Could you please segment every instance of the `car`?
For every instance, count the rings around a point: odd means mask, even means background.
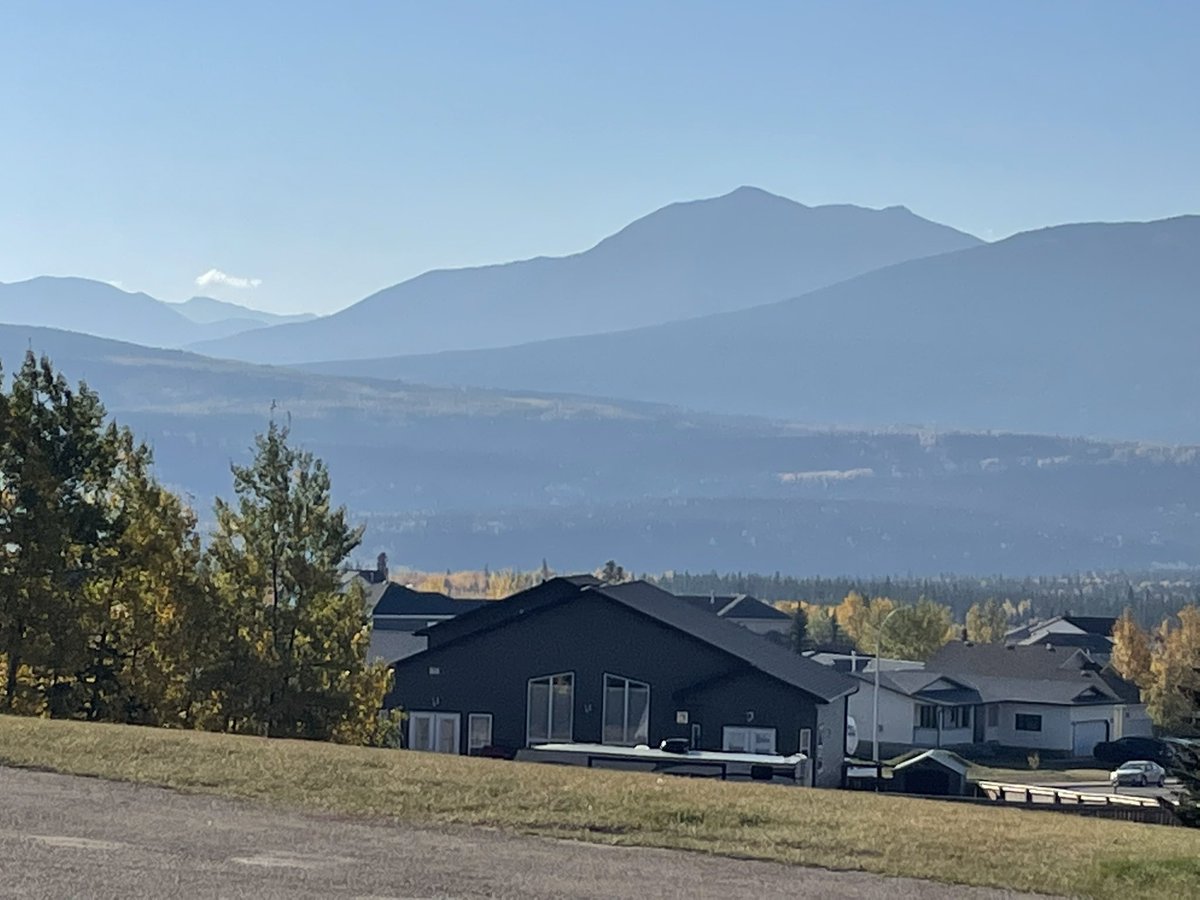
[[[1164,766],[1170,764],[1172,757],[1171,747],[1165,742],[1151,737],[1124,737],[1116,740],[1097,743],[1093,750],[1094,759],[1110,765],[1119,765],[1132,760],[1149,760]]]
[[[1115,788],[1121,785],[1130,785],[1142,787],[1153,784],[1161,788],[1164,784],[1166,772],[1163,767],[1152,761],[1144,760],[1135,760],[1123,763],[1120,767],[1110,773],[1111,784]]]

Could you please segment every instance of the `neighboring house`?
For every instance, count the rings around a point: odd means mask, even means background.
[[[395,686],[385,706],[407,710],[407,743],[411,748],[453,753],[511,755],[524,746],[577,741],[618,746],[656,745],[666,737],[684,737],[697,749],[787,755],[804,752],[815,762],[808,770],[817,786],[839,785],[845,746],[847,697],[858,687],[854,680],[775,645],[752,632],[642,581],[610,586],[585,577],[557,578],[417,633],[429,639],[426,651],[395,662]]]
[[[772,633],[787,634],[791,629],[792,617],[775,607],[749,595],[741,594],[724,596],[710,595],[678,595],[680,599],[694,606],[708,611],[760,634]]]
[[[990,744],[1081,757],[1090,756],[1096,743],[1125,736],[1150,735],[1151,723],[1136,687],[1094,661],[1084,651],[1047,644],[1014,645],[951,642],[937,651],[922,670],[880,670],[879,718],[877,727],[874,718],[874,671],[860,672],[861,688],[850,700],[850,711],[865,745],[877,733],[883,758],[916,746],[932,748]],[[858,756],[868,755],[871,748],[860,745]]]
[[[852,673],[875,670],[875,656],[861,653],[854,650],[828,649],[817,648],[803,652],[805,656],[824,665],[828,665],[841,672]],[[924,662],[884,658],[879,663],[881,672],[897,670],[919,670],[924,668]]]
[[[1112,652],[1112,632],[1117,620],[1113,617],[1075,616],[1068,614],[1029,624],[1011,630],[1006,634],[1005,643],[1024,645],[1047,645],[1083,649],[1096,663],[1107,664]]]
[[[366,592],[367,604],[371,611],[372,633],[368,656],[368,662],[386,661],[390,662],[418,653],[426,648],[426,638],[416,632],[476,609],[489,601],[457,599],[440,593],[417,591],[393,582],[385,582],[369,587]]]
[[[886,759],[915,747],[935,748],[968,745],[976,742],[973,728],[976,720],[976,708],[983,702],[979,692],[966,682],[921,669],[887,670],[885,660],[879,674],[879,711],[877,728],[874,715],[874,671],[857,673],[861,688],[850,700],[849,713],[855,721],[860,740],[857,756],[871,756],[872,733],[878,734],[881,758]]]
[[[378,591],[371,590],[387,584],[389,575],[388,558],[385,553],[380,553],[377,559],[376,567],[372,569],[346,569],[340,573],[339,588],[343,593],[356,586],[363,591],[364,601],[364,612],[369,616],[378,597]]]

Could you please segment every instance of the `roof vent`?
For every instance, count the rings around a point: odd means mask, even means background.
[[[1004,649],[1011,651],[1015,650],[1015,644],[1006,644]]]
[[[1053,644],[1047,643],[1046,648],[1048,652],[1055,652],[1055,647]]]

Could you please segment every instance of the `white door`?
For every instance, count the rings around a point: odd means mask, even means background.
[[[1072,723],[1072,745],[1073,755],[1080,757],[1091,757],[1096,744],[1108,740],[1108,722],[1103,720]]]
[[[427,712],[414,712],[409,714],[409,748],[415,750],[452,754],[460,754],[460,718],[459,714]]]

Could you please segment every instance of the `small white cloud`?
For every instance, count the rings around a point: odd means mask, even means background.
[[[262,281],[258,278],[250,278],[230,275],[215,268],[211,268],[195,279],[195,284],[200,287],[217,286],[225,286],[240,289],[255,288],[261,285]]]

